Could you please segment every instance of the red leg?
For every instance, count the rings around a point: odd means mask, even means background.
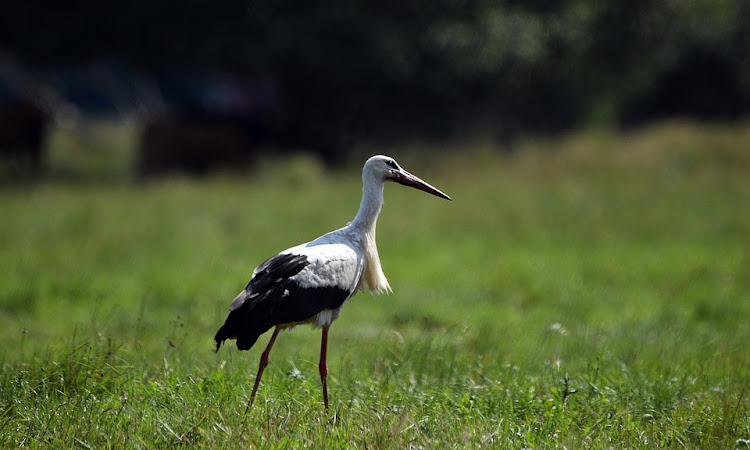
[[[268,360],[271,349],[280,330],[278,327],[276,327],[270,340],[266,348],[261,356],[260,362],[253,389],[250,399],[246,408],[245,415],[249,409],[253,404],[256,393],[259,386],[260,381],[265,368],[268,364]]]
[[[319,370],[322,383],[325,408],[327,410],[329,409],[329,405],[327,385],[327,381],[328,369],[326,361],[327,356],[327,342],[329,325],[325,325],[322,329],[321,351],[320,355]]]

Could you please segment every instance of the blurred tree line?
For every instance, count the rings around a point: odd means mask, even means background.
[[[365,1],[231,0],[216,2],[198,1],[134,0],[124,2],[17,0],[5,3],[0,18],[0,48],[32,67],[113,58],[144,71],[167,67],[209,68],[239,75],[273,77],[283,94],[285,120],[344,139],[349,137],[383,139],[418,135],[436,137],[485,134],[504,139],[524,130],[553,131],[584,125],[630,125],[665,116],[689,116],[704,119],[731,119],[746,114],[750,106],[750,2],[743,0],[502,0],[439,0]]]

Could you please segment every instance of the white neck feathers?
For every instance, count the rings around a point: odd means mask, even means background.
[[[392,291],[382,269],[376,244],[376,223],[383,204],[384,181],[365,171],[363,175],[363,195],[359,210],[350,226],[356,229],[361,237],[361,243],[364,253],[365,261],[364,284],[373,295]]]

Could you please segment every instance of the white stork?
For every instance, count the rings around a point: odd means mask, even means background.
[[[416,188],[448,200],[449,196],[401,168],[393,158],[377,155],[368,159],[363,168],[363,194],[359,210],[353,221],[342,228],[328,233],[310,242],[290,248],[267,260],[256,268],[248,285],[231,303],[228,317],[215,336],[216,351],[226,339],[235,339],[238,350],[249,350],[260,335],[275,327],[269,342],[262,354],[252,393],[246,409],[251,408],[272,347],[280,330],[306,324],[322,328],[322,336],[319,368],[325,406],[328,410],[327,376],[328,372],[326,360],[328,330],[333,321],[337,319],[345,302],[359,290],[366,288],[374,295],[391,290],[380,263],[375,239],[377,219],[382,207],[384,182],[389,181]]]

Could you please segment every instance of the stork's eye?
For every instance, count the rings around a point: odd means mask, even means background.
[[[386,163],[390,168],[394,169],[398,169],[398,167],[394,160],[387,160]]]

